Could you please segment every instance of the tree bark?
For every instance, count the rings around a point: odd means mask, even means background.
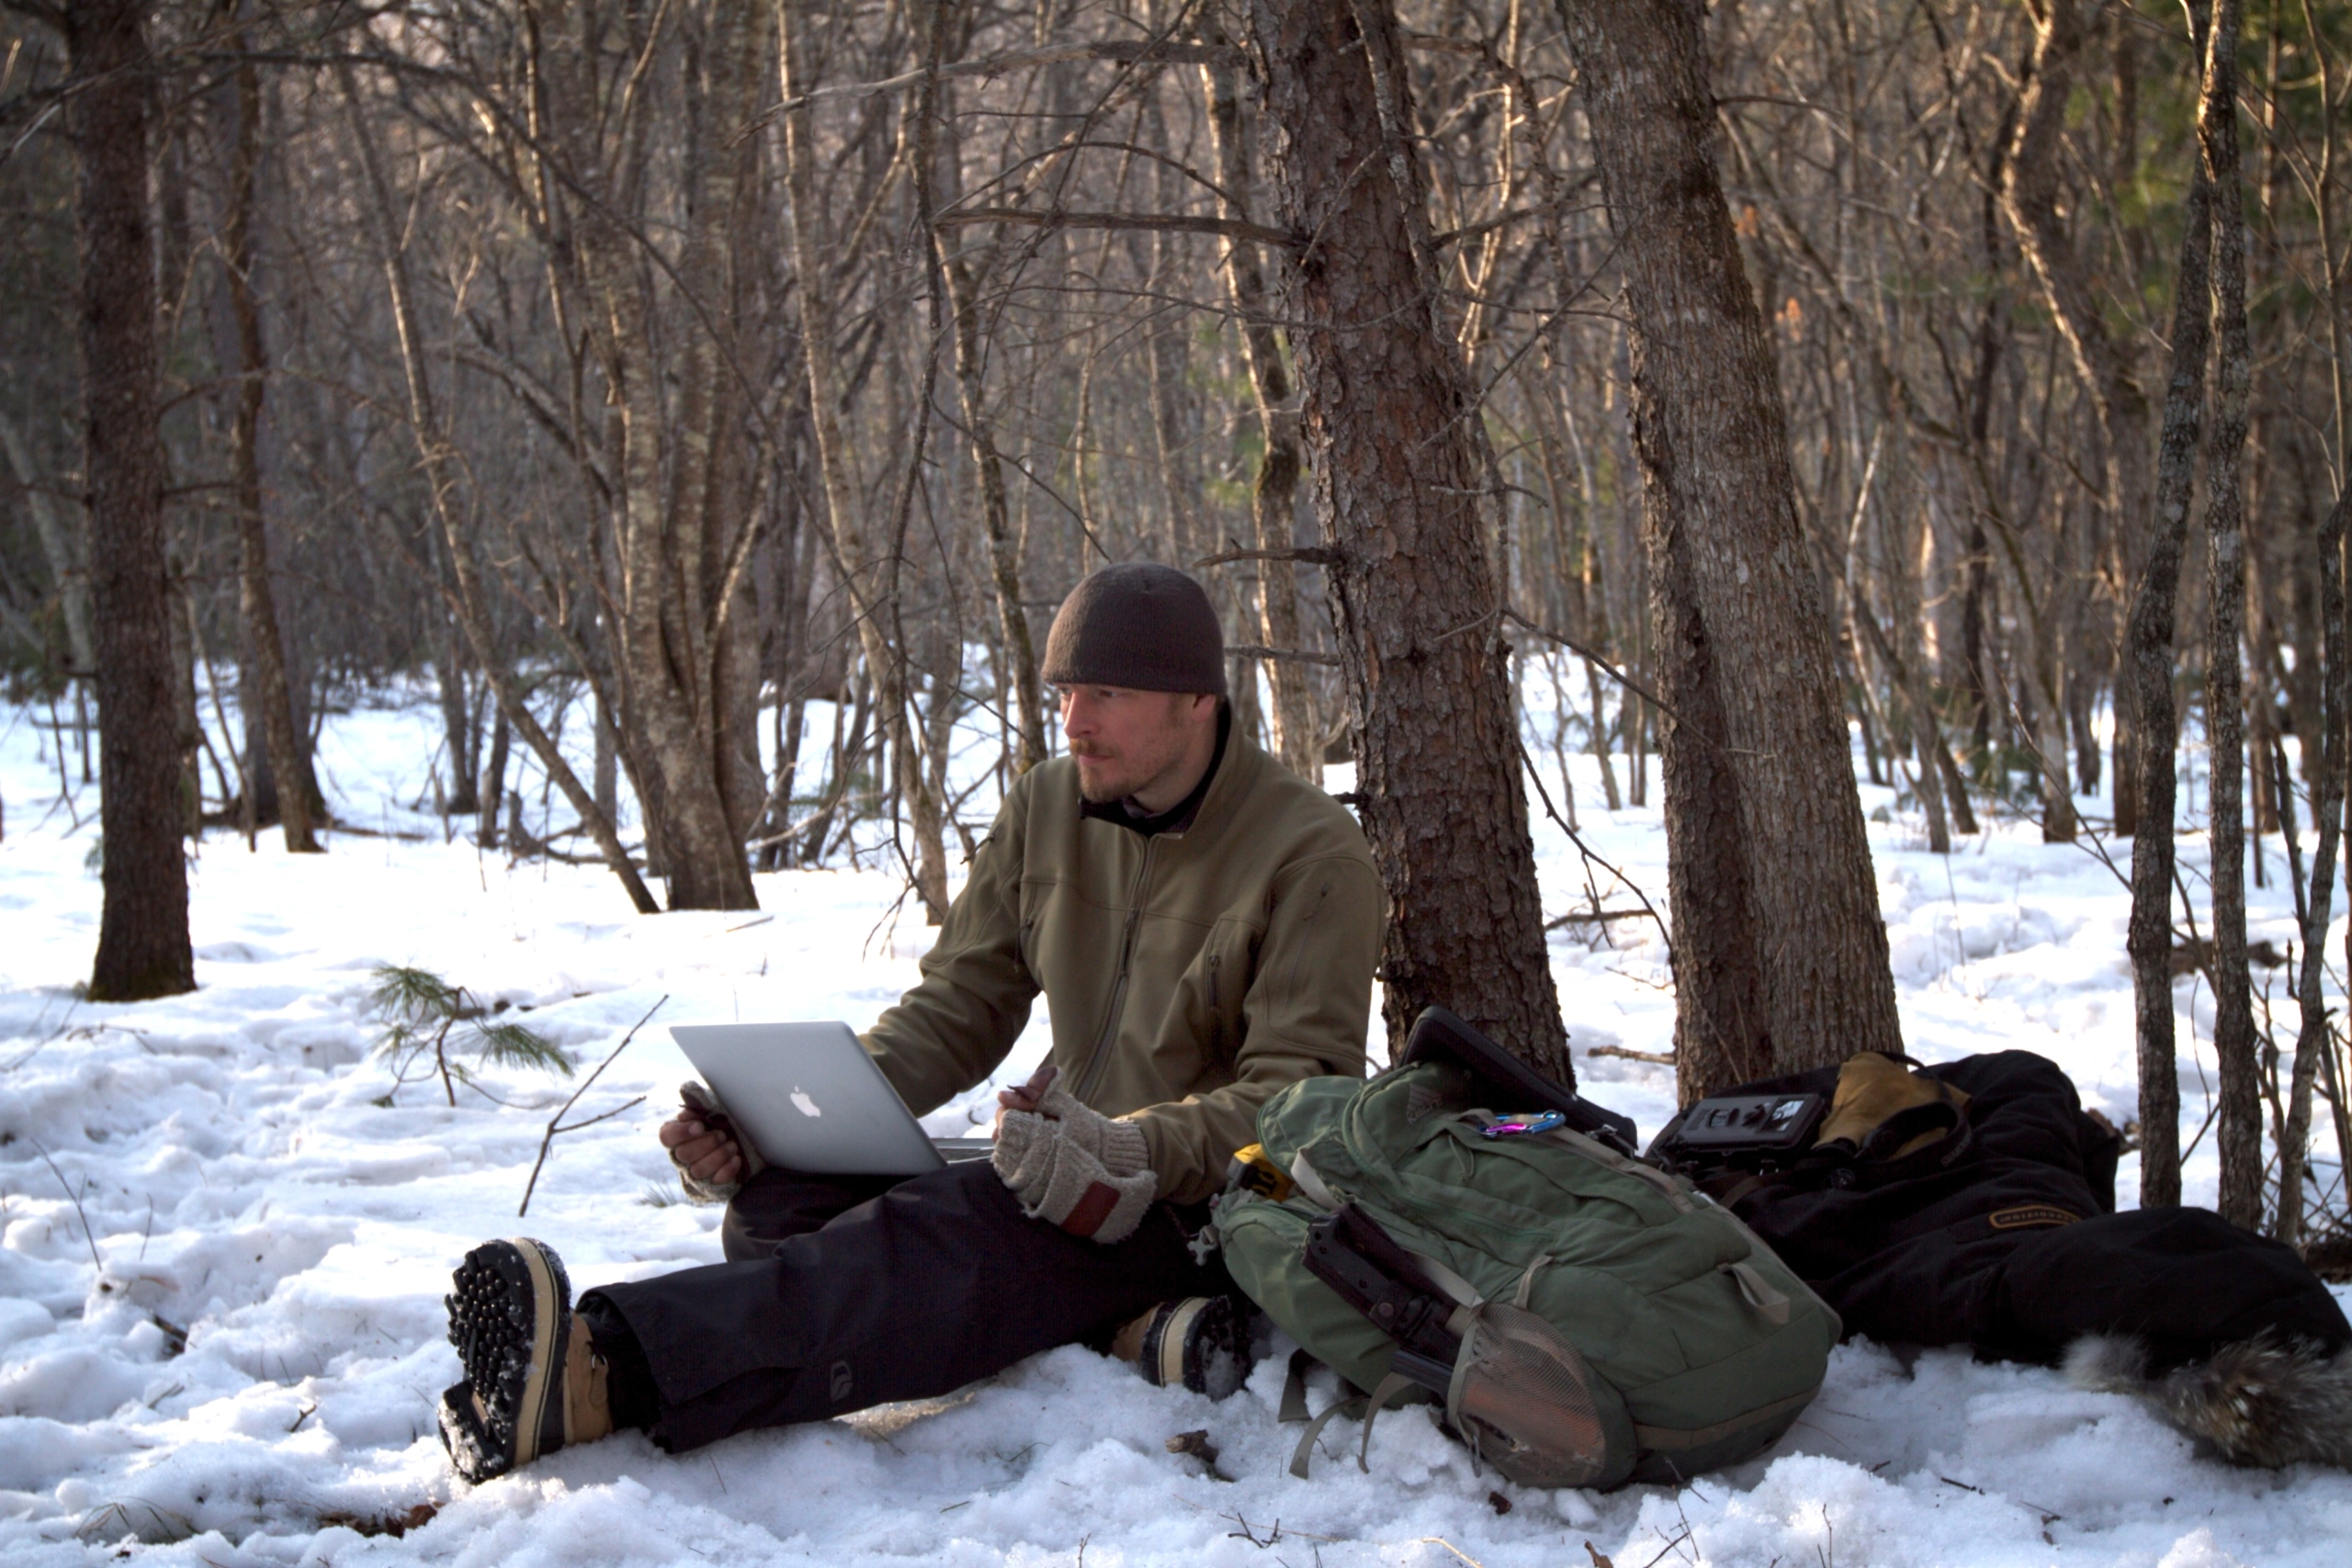
[[[1002,652],[999,702],[1012,696],[1017,747],[1012,766],[1017,776],[1046,759],[1045,701],[1035,642],[1023,599],[1018,540],[1012,525],[1010,504],[988,398],[977,280],[961,252],[951,249],[944,233],[933,229],[932,241],[953,319],[954,360],[967,435],[979,482],[982,515]],[[926,82],[919,111],[918,197],[927,227],[936,209],[932,185],[936,174],[936,128],[940,113],[936,73],[944,62],[946,0],[933,0],[926,15],[932,75]],[[961,198],[959,177],[949,186],[952,197]]]
[[[1303,394],[1301,415],[1340,626],[1340,663],[1355,717],[1361,815],[1388,895],[1384,1010],[1393,1050],[1426,1005],[1445,1004],[1547,1075],[1570,1081],[1562,1021],[1543,931],[1513,705],[1477,501],[1487,483],[1467,423],[1477,416],[1458,350],[1442,321],[1420,177],[1408,138],[1410,101],[1385,1],[1251,0],[1251,43],[1265,85],[1264,117],[1278,226],[1307,241],[1283,281]]]
[[[87,994],[92,1001],[130,1001],[194,989],[169,620],[171,600],[163,509],[166,465],[158,430],[156,302],[146,162],[156,90],[139,5],[121,0],[85,0],[64,9],[64,32],[76,90],[69,100],[70,129],[80,158],[76,201],[80,242],[85,457],[91,538],[91,603],[100,718],[103,901],[99,939]]]
[[[2093,32],[2099,23],[2098,8],[2070,0],[2049,0],[2037,28],[2029,80],[2021,96],[2001,196],[2019,247],[2041,288],[2056,326],[2095,409],[2101,438],[2102,497],[2127,573],[2137,552],[2129,533],[2132,521],[2148,514],[2149,402],[2135,375],[2129,345],[2117,342],[2107,327],[2092,275],[2076,251],[2060,209],[2059,169],[2067,108]],[[2144,803],[2120,786],[2116,797],[2118,836],[2132,835]],[[2141,721],[2128,702],[2117,703],[2118,729],[2134,732]],[[2062,723],[2049,729],[2064,744]]]
[[[2321,661],[2321,743],[2316,764],[2305,731],[2303,771],[2312,783],[2312,809],[2318,838],[2303,909],[2298,993],[2301,1021],[2279,1158],[2281,1200],[2271,1234],[2290,1246],[2301,1244],[2313,1086],[2324,1073],[2341,1158],[2352,1155],[2352,1115],[2335,1072],[2335,1042],[2324,995],[2324,943],[2331,921],[2335,858],[2340,843],[2352,706],[2352,626],[2347,625],[2346,534],[2352,516],[2352,434],[2345,425],[2351,409],[2352,339],[2344,307],[2346,278],[2333,197],[2337,149],[2333,71],[2323,62],[2320,73],[2322,116],[2315,205],[2324,276],[2331,280],[2327,306],[2335,427],[2336,495],[2316,531]],[[2281,769],[2282,814],[2292,828],[2291,785]]]
[[[2127,622],[2126,668],[2138,719],[2139,829],[2132,841],[2132,905],[2126,938],[2133,976],[2141,1137],[2141,1207],[2176,1206],[2180,1201],[2179,1106],[2171,964],[2175,867],[2177,720],[2173,691],[2176,604],[2193,484],[2210,343],[2211,191],[2200,166],[2186,201],[2171,337],[2171,361],[2159,449],[2147,557]],[[2204,8],[2192,6],[2191,25],[2203,28]]]
[[[277,789],[278,819],[288,853],[320,852],[313,831],[304,739],[295,722],[269,566],[260,457],[260,434],[269,367],[254,275],[256,261],[253,232],[256,177],[262,155],[261,101],[258,69],[249,55],[242,52],[234,72],[235,118],[222,256],[238,348],[238,376],[231,437],[232,473],[239,546],[240,606],[253,679],[246,688],[258,693],[264,740]]]
[[[1276,339],[1257,244],[1238,237],[1229,243],[1224,268],[1228,292],[1238,314],[1263,446],[1250,493],[1256,547],[1267,553],[1295,549],[1295,499],[1301,471],[1297,410]],[[1229,218],[1248,223],[1256,186],[1242,128],[1238,85],[1235,70],[1221,63],[1202,66],[1209,121]],[[1272,746],[1285,766],[1312,782],[1320,782],[1322,760],[1309,674],[1300,662],[1274,659],[1264,663],[1272,695]],[[1272,649],[1301,649],[1296,566],[1272,554],[1258,562],[1263,642]]]
[[[1686,1100],[1750,1076],[1832,1064],[1860,1051],[1899,1051],[1902,1038],[1826,615],[1796,516],[1788,441],[1772,359],[1711,152],[1715,116],[1697,13],[1674,0],[1556,0],[1579,71],[1633,321],[1634,437],[1645,481],[1645,519],[1663,700],[1671,706],[1664,756],[1678,993],[1678,1063]]]
[[[2216,408],[2208,457],[2208,644],[2206,710],[2211,756],[2212,969],[2216,1003],[2214,1038],[2220,1081],[2217,1141],[2221,1162],[2218,1213],[2246,1229],[2260,1229],[2264,1203],[2260,1079],[2246,952],[2244,690],[2241,650],[2245,612],[2242,460],[2247,429],[2251,358],[2245,305],[2246,257],[2235,120],[2241,0],[2218,0],[2211,28],[2198,123],[2203,172],[2211,189],[2216,354]]]
[[[1008,495],[986,397],[985,375],[974,282],[962,259],[946,259],[942,241],[943,265],[954,321],[956,367],[965,421],[980,483],[983,523],[1006,668],[1001,682],[1013,696],[1017,749],[1013,762],[1016,776],[1046,760],[1045,700],[1035,638],[1023,601],[1018,541],[1012,525]]]
[[[898,553],[887,541],[869,538],[851,465],[853,460],[840,420],[842,392],[831,281],[806,90],[813,83],[804,53],[802,0],[781,0],[781,91],[789,111],[783,115],[791,232],[811,416],[829,526],[875,692],[880,734],[894,752],[920,745],[908,714],[907,658],[885,636],[898,595]],[[918,844],[913,876],[931,924],[944,922],[948,905],[942,807],[920,767],[899,769],[896,779]]]
[[[2312,1092],[2321,1063],[2335,1048],[2324,991],[2325,939],[2329,928],[2344,796],[2347,707],[2352,707],[2352,678],[2347,678],[2346,657],[2352,647],[2346,625],[2345,543],[2348,513],[2352,513],[2352,484],[2346,484],[2326,514],[2318,539],[2321,610],[2325,651],[2320,762],[2313,774],[2312,805],[2318,838],[2308,879],[2297,984],[2300,1022],[2279,1155],[2280,1199],[2270,1234],[2291,1247],[2301,1242],[2304,1174],[2307,1168]],[[2291,834],[2292,800],[2283,802]],[[2278,782],[2283,794],[2289,783],[2282,764]]]
[[[607,381],[606,462],[616,482],[609,519],[618,584],[609,614],[620,720],[646,819],[650,873],[665,880],[669,909],[756,909],[745,845],[763,789],[755,761],[756,663],[741,568],[756,491],[737,462],[743,410],[729,363],[736,317],[738,253],[750,218],[741,202],[755,141],[728,142],[752,113],[762,15],[755,6],[715,6],[692,40],[647,38],[643,51],[679,51],[684,128],[673,163],[656,176],[649,93],[619,92],[600,73],[594,7],[548,6],[544,23],[560,40],[539,56],[547,74],[546,107],[577,167],[596,170],[596,194],[559,219],[576,249],[582,315]],[[630,228],[646,221],[649,184],[659,176],[676,183],[674,310]]]
[[[424,362],[422,329],[393,214],[390,187],[364,120],[355,71],[347,62],[337,63],[339,86],[349,112],[365,184],[365,217],[386,278],[401,358],[410,423],[433,513],[452,569],[453,582],[444,587],[444,596],[503,714],[580,818],[639,914],[657,913],[659,908],[639,874],[612,823],[528,706],[526,697],[512,670],[499,665],[479,567],[464,539],[452,499],[454,455],[440,423]],[[481,810],[495,812],[497,802],[481,802]]]
[[[72,679],[88,680],[95,671],[96,658],[92,626],[86,536],[76,519],[69,515],[56,495],[43,483],[30,446],[17,423],[0,410],[0,459],[10,469],[29,510],[59,602],[66,637],[65,652]]]
[[[506,793],[506,776],[510,752],[512,726],[502,710],[494,724],[491,747],[478,796],[481,804],[477,821],[476,842],[482,849],[496,849],[500,843],[500,826]]]

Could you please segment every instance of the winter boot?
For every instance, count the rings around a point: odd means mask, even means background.
[[[458,1348],[466,1379],[444,1393],[439,1412],[442,1435],[456,1470],[477,1484],[569,1445],[606,1436],[612,1429],[605,1359],[594,1352],[585,1323],[572,1316],[567,1275],[554,1249],[532,1239],[485,1242],[472,1250],[453,1275],[454,1292],[446,1298],[451,1341]]]
[[[1233,1296],[1186,1298],[1161,1303],[1123,1326],[1112,1340],[1112,1356],[1136,1364],[1147,1381],[1159,1387],[1180,1386],[1219,1401],[1241,1387],[1253,1364],[1250,1309]]]

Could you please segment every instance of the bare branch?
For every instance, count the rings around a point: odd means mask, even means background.
[[[1339,550],[1321,547],[1303,547],[1294,549],[1236,549],[1201,558],[1193,563],[1196,569],[1244,560],[1288,560],[1335,568],[1343,562]]]
[[[995,77],[1013,71],[1076,61],[1099,61],[1135,64],[1235,64],[1244,62],[1244,51],[1232,46],[1151,40],[1075,43],[1013,52],[935,67],[937,78]],[[745,135],[797,108],[829,99],[871,96],[917,85],[932,68],[921,67],[888,78],[817,88],[771,106],[746,127]]]
[[[1228,645],[1226,650],[1228,655],[1271,660],[1283,660],[1310,663],[1337,667],[1340,661],[1337,655],[1311,650],[1272,648],[1255,645]]]
[[[1000,222],[1044,228],[1149,231],[1201,233],[1293,249],[1302,247],[1298,237],[1243,220],[1182,214],[1159,214],[1058,210],[1034,210],[999,207],[944,212],[933,219],[934,226],[941,229]]]
[[[670,998],[667,994],[656,1001],[564,1103],[548,1124],[517,1215],[524,1217],[548,1154],[553,1138],[560,1134],[579,1130],[609,1119],[643,1101],[642,1095],[613,1110],[580,1122],[563,1125],[562,1119],[611,1064],[625,1050],[646,1023]]]

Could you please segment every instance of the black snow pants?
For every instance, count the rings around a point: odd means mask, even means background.
[[[1231,1291],[1222,1262],[1194,1259],[1187,1228],[1206,1219],[1159,1204],[1127,1240],[1105,1247],[1027,1216],[987,1161],[975,1159],[910,1179],[808,1176],[771,1168],[744,1185],[729,1206],[722,1233],[726,1262],[588,1292],[577,1306],[610,1368],[616,1424],[643,1427],[665,1450],[687,1450],[748,1429],[826,1418],[888,1402],[939,1396],[1049,1348],[1107,1338],[1121,1325],[1164,1300]]]

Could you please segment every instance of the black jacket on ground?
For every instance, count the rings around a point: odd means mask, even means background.
[[[2207,1359],[2217,1348],[2271,1333],[2331,1353],[2352,1340],[2352,1324],[2291,1248],[2241,1230],[2201,1208],[2114,1213],[2120,1139],[2082,1110],[2073,1084],[2054,1063],[2028,1052],[1984,1054],[1921,1070],[1970,1096],[1962,1128],[1907,1157],[1878,1164],[1813,1153],[1751,1187],[1742,1179],[1704,1180],[1838,1313],[1848,1331],[1895,1345],[1970,1345],[1986,1355],[2049,1364],[2084,1335],[2130,1335],[2144,1342],[2154,1370]],[[1742,1085],[1736,1094],[1835,1093],[1837,1067]]]

